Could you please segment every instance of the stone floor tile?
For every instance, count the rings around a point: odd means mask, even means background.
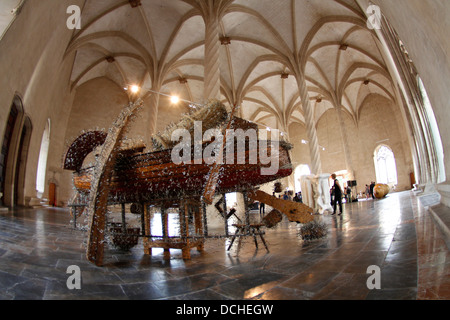
[[[252,239],[247,239],[238,251],[235,244],[230,251],[226,250],[230,240],[207,240],[203,254],[193,250],[191,260],[183,261],[180,250],[171,250],[169,259],[164,258],[163,249],[154,249],[152,256],[143,255],[141,244],[127,252],[108,247],[105,253],[105,266],[101,268],[89,263],[85,257],[86,232],[71,229],[70,217],[67,209],[18,209],[0,213],[0,299],[27,299],[40,300],[113,299],[220,300],[224,299],[275,300],[303,300],[426,299],[450,299],[450,255],[445,239],[426,210],[410,192],[388,194],[386,199],[363,201],[344,205],[344,214],[340,216],[320,215],[315,218],[327,224],[328,234],[325,238],[304,242],[299,235],[299,225],[284,220],[277,228],[266,230],[266,238],[270,251],[256,250]],[[66,281],[69,276],[66,271],[72,264],[81,268],[82,290],[68,290]],[[373,264],[380,267],[381,289],[368,290],[366,282],[369,276],[366,269]]]

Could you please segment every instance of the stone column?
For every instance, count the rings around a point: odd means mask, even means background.
[[[350,153],[350,148],[349,148],[347,131],[345,125],[342,115],[342,107],[341,106],[337,107],[336,108],[336,109],[338,117],[343,141],[344,157],[346,167],[350,174],[354,180],[355,176],[353,168],[353,164]]]
[[[147,106],[148,128],[146,132],[145,142],[147,146],[147,147],[151,147],[151,137],[155,134],[157,129],[157,125],[159,105],[159,101],[160,95],[156,93],[152,93],[149,99],[149,105]],[[155,89],[151,89],[154,90],[152,91],[159,92],[159,88]]]
[[[448,207],[450,207],[450,183],[446,182],[437,185],[436,188],[438,191],[441,197],[441,203]]]
[[[204,16],[206,32],[205,33],[205,50],[204,73],[204,98],[205,102],[211,99],[220,99],[220,61],[219,20],[218,14],[215,12],[214,8],[209,8],[208,14]]]
[[[308,139],[309,139],[309,144],[311,159],[311,168],[313,174],[320,174],[322,171],[321,164],[320,151],[314,117],[314,111],[310,101],[309,95],[307,91],[306,81],[305,81],[304,77],[296,76],[299,89],[300,96],[304,112],[305,119]]]

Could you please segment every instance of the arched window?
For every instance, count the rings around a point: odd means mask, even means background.
[[[38,193],[38,197],[41,197],[45,190],[45,181],[47,162],[49,148],[50,140],[50,119],[48,119],[44,131],[41,143],[37,172],[36,185],[36,189]]]
[[[308,165],[300,165],[298,166],[297,166],[294,173],[295,187],[295,192],[300,192],[301,190],[301,184],[300,179],[301,177],[306,175],[310,175],[311,173],[310,169]]]
[[[377,183],[381,183],[385,184],[396,185],[398,181],[397,176],[397,172],[395,158],[394,154],[388,146],[382,145],[377,147],[374,155]]]

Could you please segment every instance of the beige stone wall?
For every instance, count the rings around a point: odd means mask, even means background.
[[[308,145],[302,144],[302,140],[308,141],[306,127],[298,123],[292,123],[289,128],[289,137],[290,141],[294,146],[291,152],[291,156],[294,167],[297,167],[298,165],[305,164],[311,167],[310,155],[310,151]]]
[[[450,154],[450,140],[445,138],[450,136],[450,115],[448,111],[450,96],[449,90],[450,84],[450,63],[449,59],[450,47],[450,40],[447,33],[450,28],[450,7],[447,0],[424,1],[420,0],[398,0],[393,3],[389,0],[379,0],[374,2],[380,6],[383,14],[388,18],[404,43],[423,81],[435,113],[442,139],[445,154]],[[450,157],[445,157],[445,161],[447,181],[450,181]]]
[[[418,0],[400,0],[396,1],[384,0],[356,0],[363,11],[371,4],[379,5],[382,14],[386,17],[401,39],[414,63],[428,93],[438,125],[445,155],[450,153],[450,142],[447,138],[450,134],[448,103],[450,96],[449,90],[450,84],[450,65],[449,61],[450,41],[448,34],[450,23],[448,17],[450,13],[449,1],[443,0],[426,1]],[[450,157],[444,155],[444,161],[446,181],[438,186],[441,192],[442,202],[450,207],[450,184]]]
[[[382,144],[386,145],[391,148],[394,154],[396,162],[398,179],[397,190],[400,191],[411,189],[410,182],[410,174],[413,170],[412,159],[407,140],[403,137],[402,126],[395,115],[398,111],[398,107],[384,98],[378,95],[371,95],[364,102],[362,108],[358,127],[359,143],[359,150],[352,151],[353,158],[357,151],[359,157],[354,163],[356,170],[356,177],[359,183],[361,189],[372,180],[376,182],[376,178],[374,160],[374,152],[377,147]],[[354,145],[358,144],[355,140]]]
[[[322,172],[327,173],[332,173],[338,171],[347,169],[345,161],[343,142],[343,137],[341,132],[339,120],[337,116],[337,112],[334,110],[329,110],[321,117],[317,124],[317,132],[320,146],[326,149],[321,151]]]
[[[65,27],[67,17],[66,8],[72,4],[83,6],[84,0],[39,0],[39,6],[26,5],[0,43],[0,133],[3,138],[7,116],[15,93],[22,98],[25,112],[30,118],[33,127],[26,167],[25,197],[36,197],[35,182],[42,134],[47,120],[51,122],[50,148],[47,169],[47,180],[54,177],[58,184],[58,200],[67,200],[71,192],[71,173],[61,171],[62,159],[68,142],[82,130],[103,127],[107,128],[124,104],[129,103],[123,90],[102,77],[85,84],[76,91],[71,91],[69,85],[74,55],[64,56],[67,45],[73,32]],[[450,115],[448,111],[450,71],[448,56],[450,41],[447,35],[450,6],[446,5],[446,1],[396,0],[372,0],[380,6],[407,46],[428,91],[440,129],[445,153],[450,153],[449,129]],[[376,177],[373,165],[373,153],[379,141],[390,139],[387,143],[393,150],[396,157],[399,176],[399,189],[409,188],[409,174],[412,170],[412,162],[407,139],[399,111],[385,99],[378,97],[371,97],[363,103],[357,127],[349,115],[343,114],[355,174],[360,186]],[[318,123],[319,144],[327,149],[321,153],[323,172],[332,172],[345,167],[341,133],[333,127],[339,125],[334,111],[328,111]],[[294,145],[292,156],[294,167],[300,164],[310,164],[308,146],[301,144],[301,139],[308,140],[304,127],[298,124],[292,124],[289,129],[290,140]],[[157,126],[157,130],[161,130],[172,121],[176,121],[185,110],[161,101]],[[144,136],[148,120],[148,113],[144,112],[138,116],[129,133],[130,137]],[[445,157],[447,180],[450,180],[450,157]],[[147,109],[149,100],[145,99]]]
[[[71,4],[81,5],[83,1],[79,0],[63,0],[59,1],[41,0],[39,6],[25,6],[0,43],[0,110],[0,133],[3,138],[6,122],[14,95],[18,95],[23,103],[25,114],[31,119],[32,127],[32,132],[26,166],[26,174],[24,196],[28,199],[36,196],[36,176],[41,140],[45,125],[50,118],[51,126],[50,148],[47,168],[60,167],[61,149],[67,117],[67,109],[70,105],[71,93],[67,90],[73,57],[64,58],[65,48],[73,32],[66,27],[66,8]],[[46,180],[52,177],[53,173],[48,172]],[[25,204],[25,199],[21,198],[18,204]],[[31,34],[30,30],[40,30]],[[55,173],[56,178],[62,173]]]
[[[336,110],[329,110],[321,117],[317,125],[317,132],[320,146],[324,147],[325,151],[321,150],[322,172],[331,173],[342,170],[353,169],[358,185],[358,192],[364,191],[365,184],[376,180],[376,175],[374,161],[374,151],[379,145],[384,144],[390,147],[393,151],[396,159],[398,178],[397,191],[410,189],[410,174],[413,170],[412,157],[405,135],[405,131],[400,116],[395,116],[399,108],[393,103],[380,95],[371,95],[362,103],[358,126],[347,113],[343,113],[343,121],[346,129],[351,160],[354,168],[347,168],[343,144],[343,138]],[[307,140],[305,128],[298,124],[291,125],[289,134],[294,146],[292,153],[292,160],[295,167],[299,164],[306,164],[310,165],[309,152],[308,146],[301,143],[302,138]]]
[[[106,78],[102,77],[91,80],[77,88],[68,123],[65,139],[68,141],[72,141],[79,136],[82,131],[87,131],[97,129],[106,129],[110,127],[114,120],[120,113],[122,107],[127,105],[129,101],[128,97],[125,92],[118,87],[114,82]]]
[[[297,123],[292,123],[289,127],[289,141],[293,144],[293,148],[290,153],[293,166],[293,173],[290,179],[284,179],[283,186],[288,187],[292,190],[295,190],[295,169],[301,165],[308,165],[309,168],[311,168],[310,152],[309,146],[307,144],[303,144],[302,140],[308,141],[307,132],[305,126],[301,124]]]

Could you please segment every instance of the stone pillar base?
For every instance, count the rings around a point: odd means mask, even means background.
[[[41,199],[33,197],[26,197],[25,202],[25,206],[27,207],[36,208],[46,206],[48,205],[48,200],[46,199]]]
[[[413,191],[419,200],[422,206],[427,209],[432,206],[438,205],[439,204],[441,200],[441,196],[440,195],[437,191],[434,184],[426,184],[428,185],[421,186],[419,190],[418,191],[414,190]],[[417,185],[416,188],[417,190]]]
[[[450,184],[446,183],[442,183],[444,184],[440,184],[436,185],[436,189],[439,194],[440,194],[441,198],[441,203],[446,206],[449,207],[450,207]]]
[[[323,214],[327,211],[331,211],[333,210],[330,203],[330,196],[329,189],[330,191],[329,180],[330,174],[322,174],[318,175],[314,175],[302,176],[301,179],[303,202],[310,207],[314,209],[315,213]]]

